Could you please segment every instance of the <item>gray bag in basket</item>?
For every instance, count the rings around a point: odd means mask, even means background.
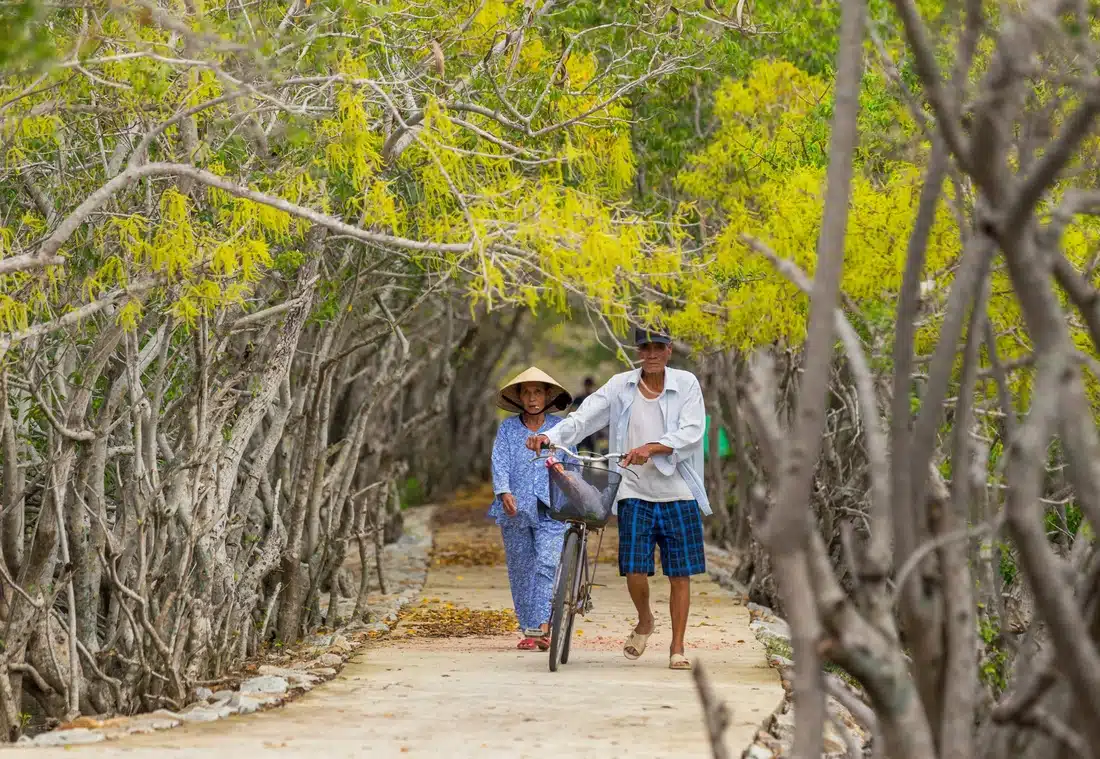
[[[556,485],[568,502],[582,512],[590,519],[602,519],[604,511],[604,505],[602,495],[598,489],[586,481],[576,472],[566,469],[559,461],[552,457],[547,459],[547,468],[551,470],[551,476],[554,476]]]

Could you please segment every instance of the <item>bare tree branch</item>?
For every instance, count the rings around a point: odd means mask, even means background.
[[[724,736],[731,719],[731,715],[727,706],[717,695],[714,691],[704,666],[697,660],[693,666],[692,673],[703,709],[704,723],[707,729],[711,747],[713,759],[728,759],[729,755]]]
[[[816,758],[821,754],[823,727],[826,715],[819,646],[822,630],[808,562],[811,522],[806,506],[809,502],[814,464],[820,449],[824,422],[824,408],[833,349],[833,340],[847,222],[853,158],[858,139],[857,118],[863,67],[862,52],[866,10],[862,0],[846,0],[842,5],[835,101],[826,182],[824,215],[820,233],[806,344],[806,356],[794,427],[783,461],[775,507],[767,528],[767,543],[772,553],[786,612],[792,625],[795,662],[795,709],[798,716],[793,754],[802,759]]]

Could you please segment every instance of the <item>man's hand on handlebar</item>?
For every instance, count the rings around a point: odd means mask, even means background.
[[[545,435],[536,435],[529,437],[526,443],[527,448],[537,453],[541,452],[542,448],[550,444],[549,438]]]
[[[628,452],[620,461],[620,466],[626,467],[634,465],[645,465],[653,456],[660,455],[667,455],[672,453],[672,449],[668,446],[657,443],[649,443],[638,447]]]
[[[647,463],[652,454],[650,450],[649,444],[640,446],[627,452],[620,461],[620,466],[627,467],[634,465],[642,466]]]

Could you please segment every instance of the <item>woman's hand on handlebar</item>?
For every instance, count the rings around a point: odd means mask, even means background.
[[[550,444],[549,438],[545,435],[536,435],[529,437],[526,443],[527,448],[537,453],[541,452],[542,448]]]

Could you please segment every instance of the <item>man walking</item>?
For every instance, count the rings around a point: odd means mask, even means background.
[[[547,433],[528,438],[527,446],[536,452],[548,443],[567,447],[608,426],[609,444],[612,451],[627,451],[619,466],[634,468],[623,479],[617,494],[620,575],[626,576],[629,593],[640,618],[624,645],[624,655],[633,661],[643,654],[655,623],[649,597],[649,577],[655,572],[654,549],[659,546],[663,570],[670,582],[670,613],[672,624],[670,669],[691,670],[691,662],[684,656],[684,640],[690,604],[690,576],[706,572],[701,514],[712,513],[702,479],[705,408],[698,380],[692,373],[667,367],[673,351],[669,336],[639,329],[634,332],[641,368],[613,376],[607,383],[589,396],[574,413]]]

